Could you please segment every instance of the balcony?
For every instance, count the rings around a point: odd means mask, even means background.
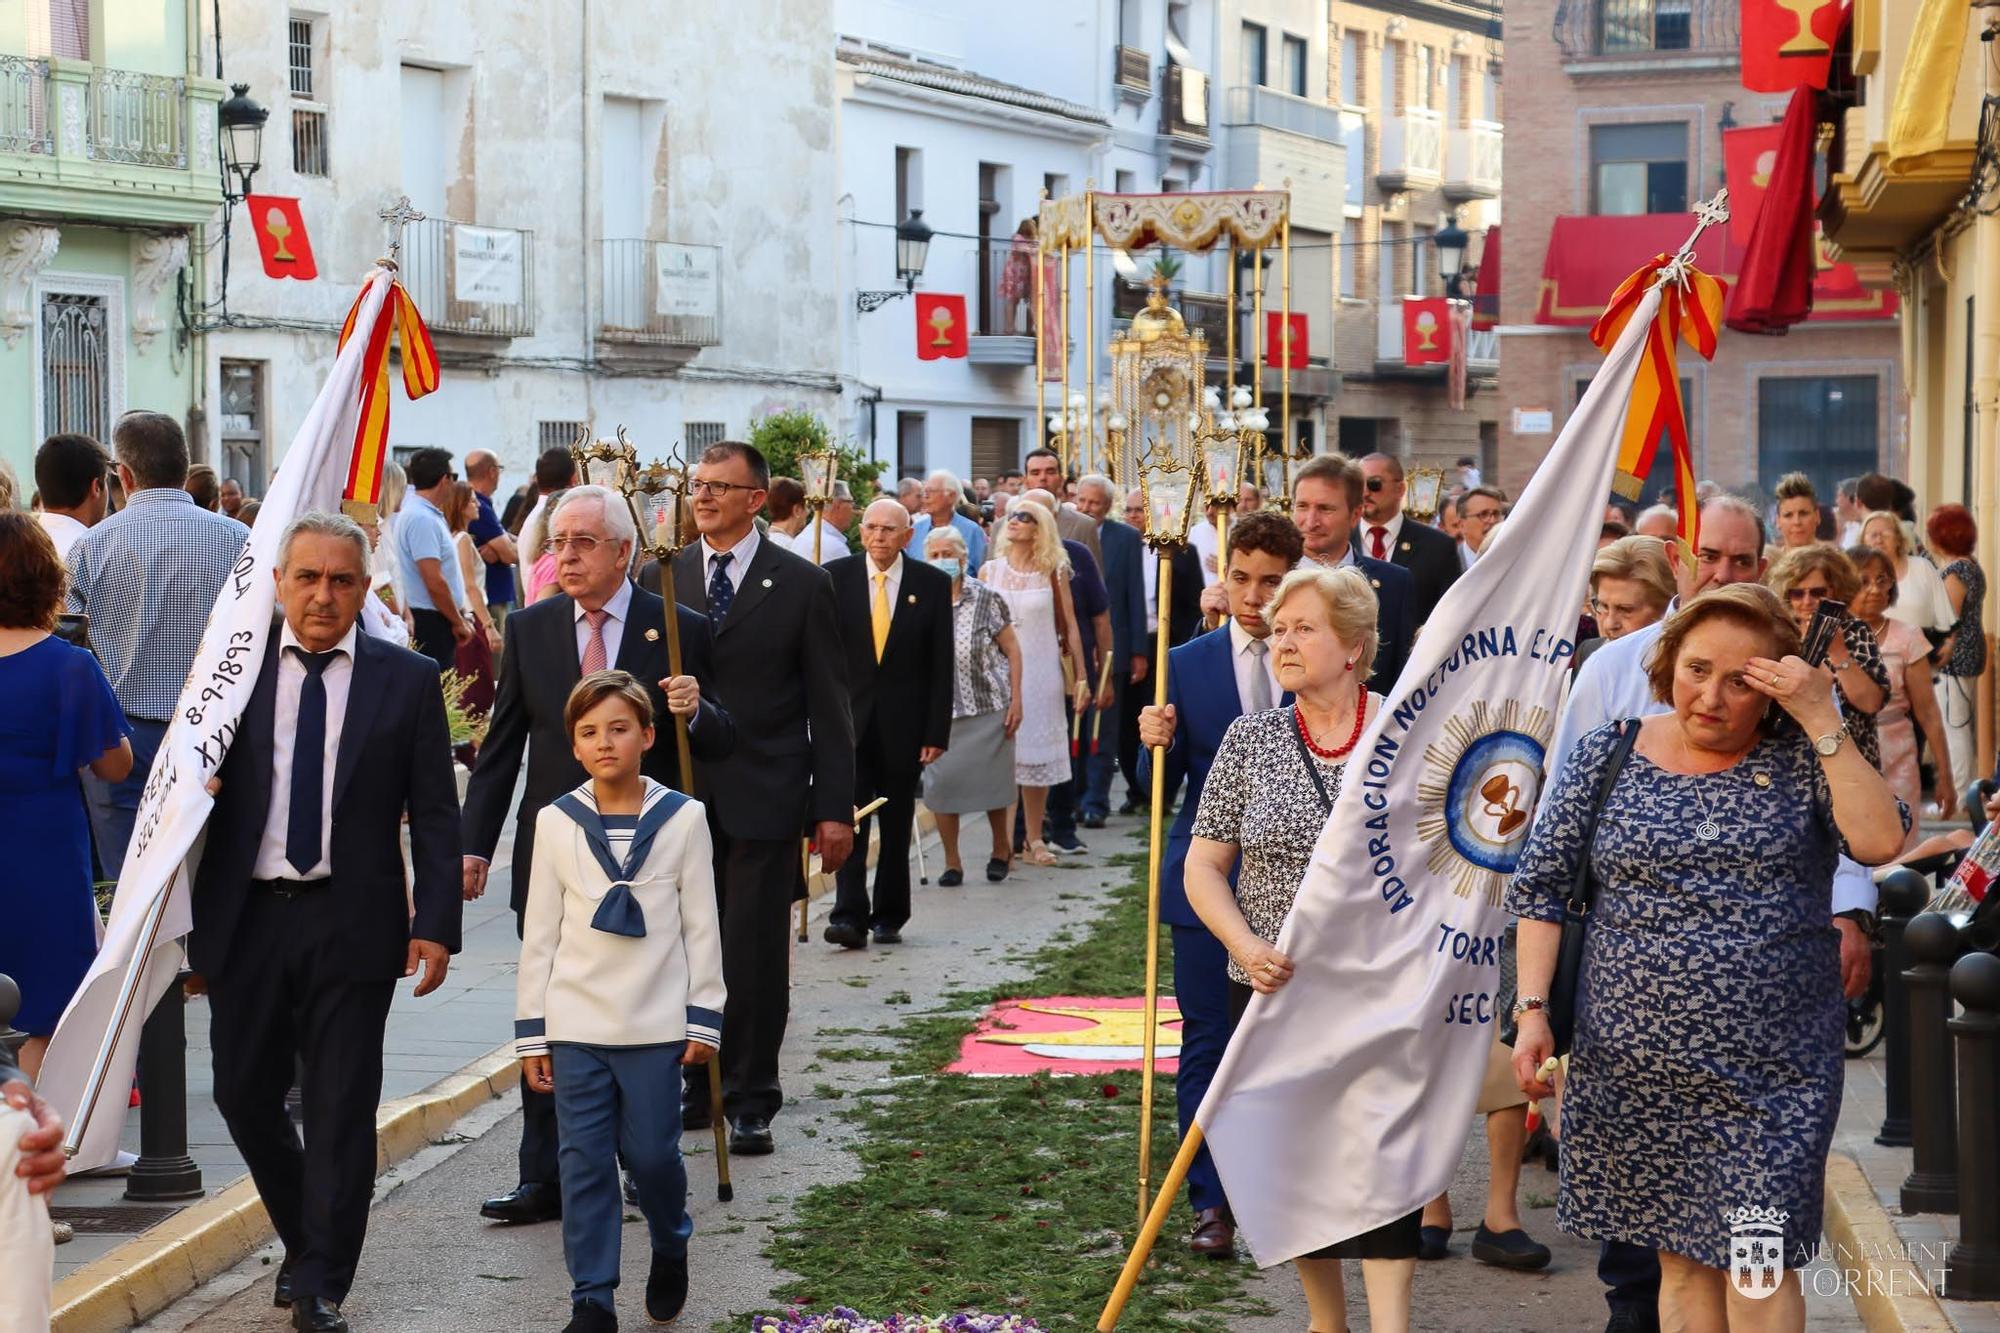
[[[208,222],[222,199],[218,171],[215,109],[223,89],[212,80],[104,68],[74,59],[0,55],[0,213],[29,212],[96,221],[183,226]]]
[[[1031,245],[1017,252],[1011,238],[976,242],[964,258],[968,266],[964,288],[974,293],[967,358],[972,364],[1015,369],[1034,365],[1036,316],[1034,286],[1035,256]],[[1072,289],[1072,333],[1081,338],[1084,314],[1080,290]],[[1052,323],[1059,320],[1059,312],[1051,303],[1046,316]]]
[[[1441,188],[1446,197],[1455,202],[1492,199],[1499,197],[1502,182],[1503,126],[1490,121],[1474,120],[1467,127],[1451,131],[1447,137],[1445,170]]]
[[[1735,67],[1739,61],[1740,9],[1738,0],[1561,0],[1553,25],[1556,41],[1571,74],[1632,72],[1636,70],[1696,67]]]
[[[1206,149],[1210,142],[1209,86],[1206,73],[1170,62],[1163,71],[1160,134],[1187,147]]]
[[[1222,110],[1226,145],[1223,187],[1243,190],[1282,181],[1290,181],[1292,224],[1321,232],[1338,232],[1344,213],[1349,176],[1341,108],[1261,86],[1239,86],[1228,89]]]
[[[1441,183],[1443,135],[1442,114],[1434,109],[1413,106],[1405,109],[1402,114],[1384,118],[1381,136],[1381,154],[1376,177],[1378,187],[1386,193],[1401,193],[1435,188]]]
[[[1152,67],[1150,55],[1144,50],[1121,45],[1114,48],[1114,87],[1121,99],[1142,104],[1152,96]]]
[[[1201,332],[1207,341],[1209,360],[1212,365],[1220,362],[1226,355],[1228,331],[1228,304],[1225,295],[1178,291],[1169,291],[1168,304],[1180,312],[1187,330]],[[1115,279],[1112,286],[1114,320],[1126,322],[1146,307],[1150,292],[1147,284]],[[1246,297],[1241,308],[1246,312],[1249,308]]]
[[[685,363],[706,348],[722,342],[721,316],[720,247],[630,239],[602,240],[602,303],[599,337],[607,343],[627,345],[645,359]]]
[[[529,336],[534,332],[533,233],[524,230],[479,225],[439,218],[415,222],[404,233],[401,278],[433,332],[497,339]]]
[[[1377,375],[1421,379],[1442,379],[1448,372],[1447,364],[1435,363],[1412,366],[1405,364],[1405,340],[1402,298],[1372,303],[1377,331],[1375,365]],[[1496,330],[1468,330],[1467,343],[1467,371],[1469,379],[1493,381],[1498,374],[1498,343]]]

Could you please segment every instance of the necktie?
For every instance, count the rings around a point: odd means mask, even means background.
[[[303,877],[323,859],[323,803],[327,699],[323,671],[337,652],[312,653],[292,648],[306,672],[301,685],[294,735],[285,860]]]
[[[607,666],[607,651],[603,633],[604,622],[609,618],[609,611],[600,610],[586,610],[584,614],[590,625],[589,635],[581,659],[581,674],[586,675],[605,670]]]
[[[710,616],[718,623],[725,617],[733,601],[735,589],[727,573],[733,552],[724,552],[713,556],[712,569],[707,592]]]
[[[1266,660],[1269,650],[1268,642],[1261,639],[1252,639],[1247,646],[1252,662],[1249,695],[1246,711],[1252,713],[1267,711],[1273,707],[1270,690],[1270,683]]]
[[[1387,558],[1385,545],[1386,527],[1382,526],[1373,526],[1370,530],[1372,549],[1371,553],[1372,557],[1379,560]]]
[[[879,664],[882,658],[891,623],[891,612],[887,600],[886,585],[887,571],[875,571],[873,575],[876,584],[872,607],[872,625],[875,656]]]

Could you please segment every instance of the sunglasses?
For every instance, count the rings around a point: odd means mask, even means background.
[[[1006,521],[1010,523],[1030,523],[1034,522],[1034,515],[1023,512],[1017,513],[1010,513],[1007,517]]]
[[[1366,490],[1372,493],[1382,491],[1386,484],[1383,478],[1379,477],[1371,477],[1366,480],[1365,485]]]

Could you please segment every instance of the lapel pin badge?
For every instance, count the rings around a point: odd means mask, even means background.
[[[1400,543],[1400,549],[1406,552],[1410,551],[1412,548],[1412,544],[1407,540]]]
[[[909,604],[916,604],[917,600],[916,596],[913,594],[907,595],[907,600]]]
[[[649,628],[645,633],[645,637],[647,641],[657,641],[661,635],[657,629]]]
[[[769,588],[773,586],[772,580],[768,577],[762,580],[762,586],[765,588]]]
[[[1759,772],[1753,775],[1754,785],[1761,789],[1769,788],[1772,784],[1772,780],[1769,774],[1763,772]]]

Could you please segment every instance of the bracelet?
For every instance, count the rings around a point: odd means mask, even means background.
[[[1545,1016],[1548,1005],[1547,997],[1524,995],[1518,998],[1512,1009],[1512,1016],[1518,1021],[1525,1014],[1531,1012],[1543,1012]]]

